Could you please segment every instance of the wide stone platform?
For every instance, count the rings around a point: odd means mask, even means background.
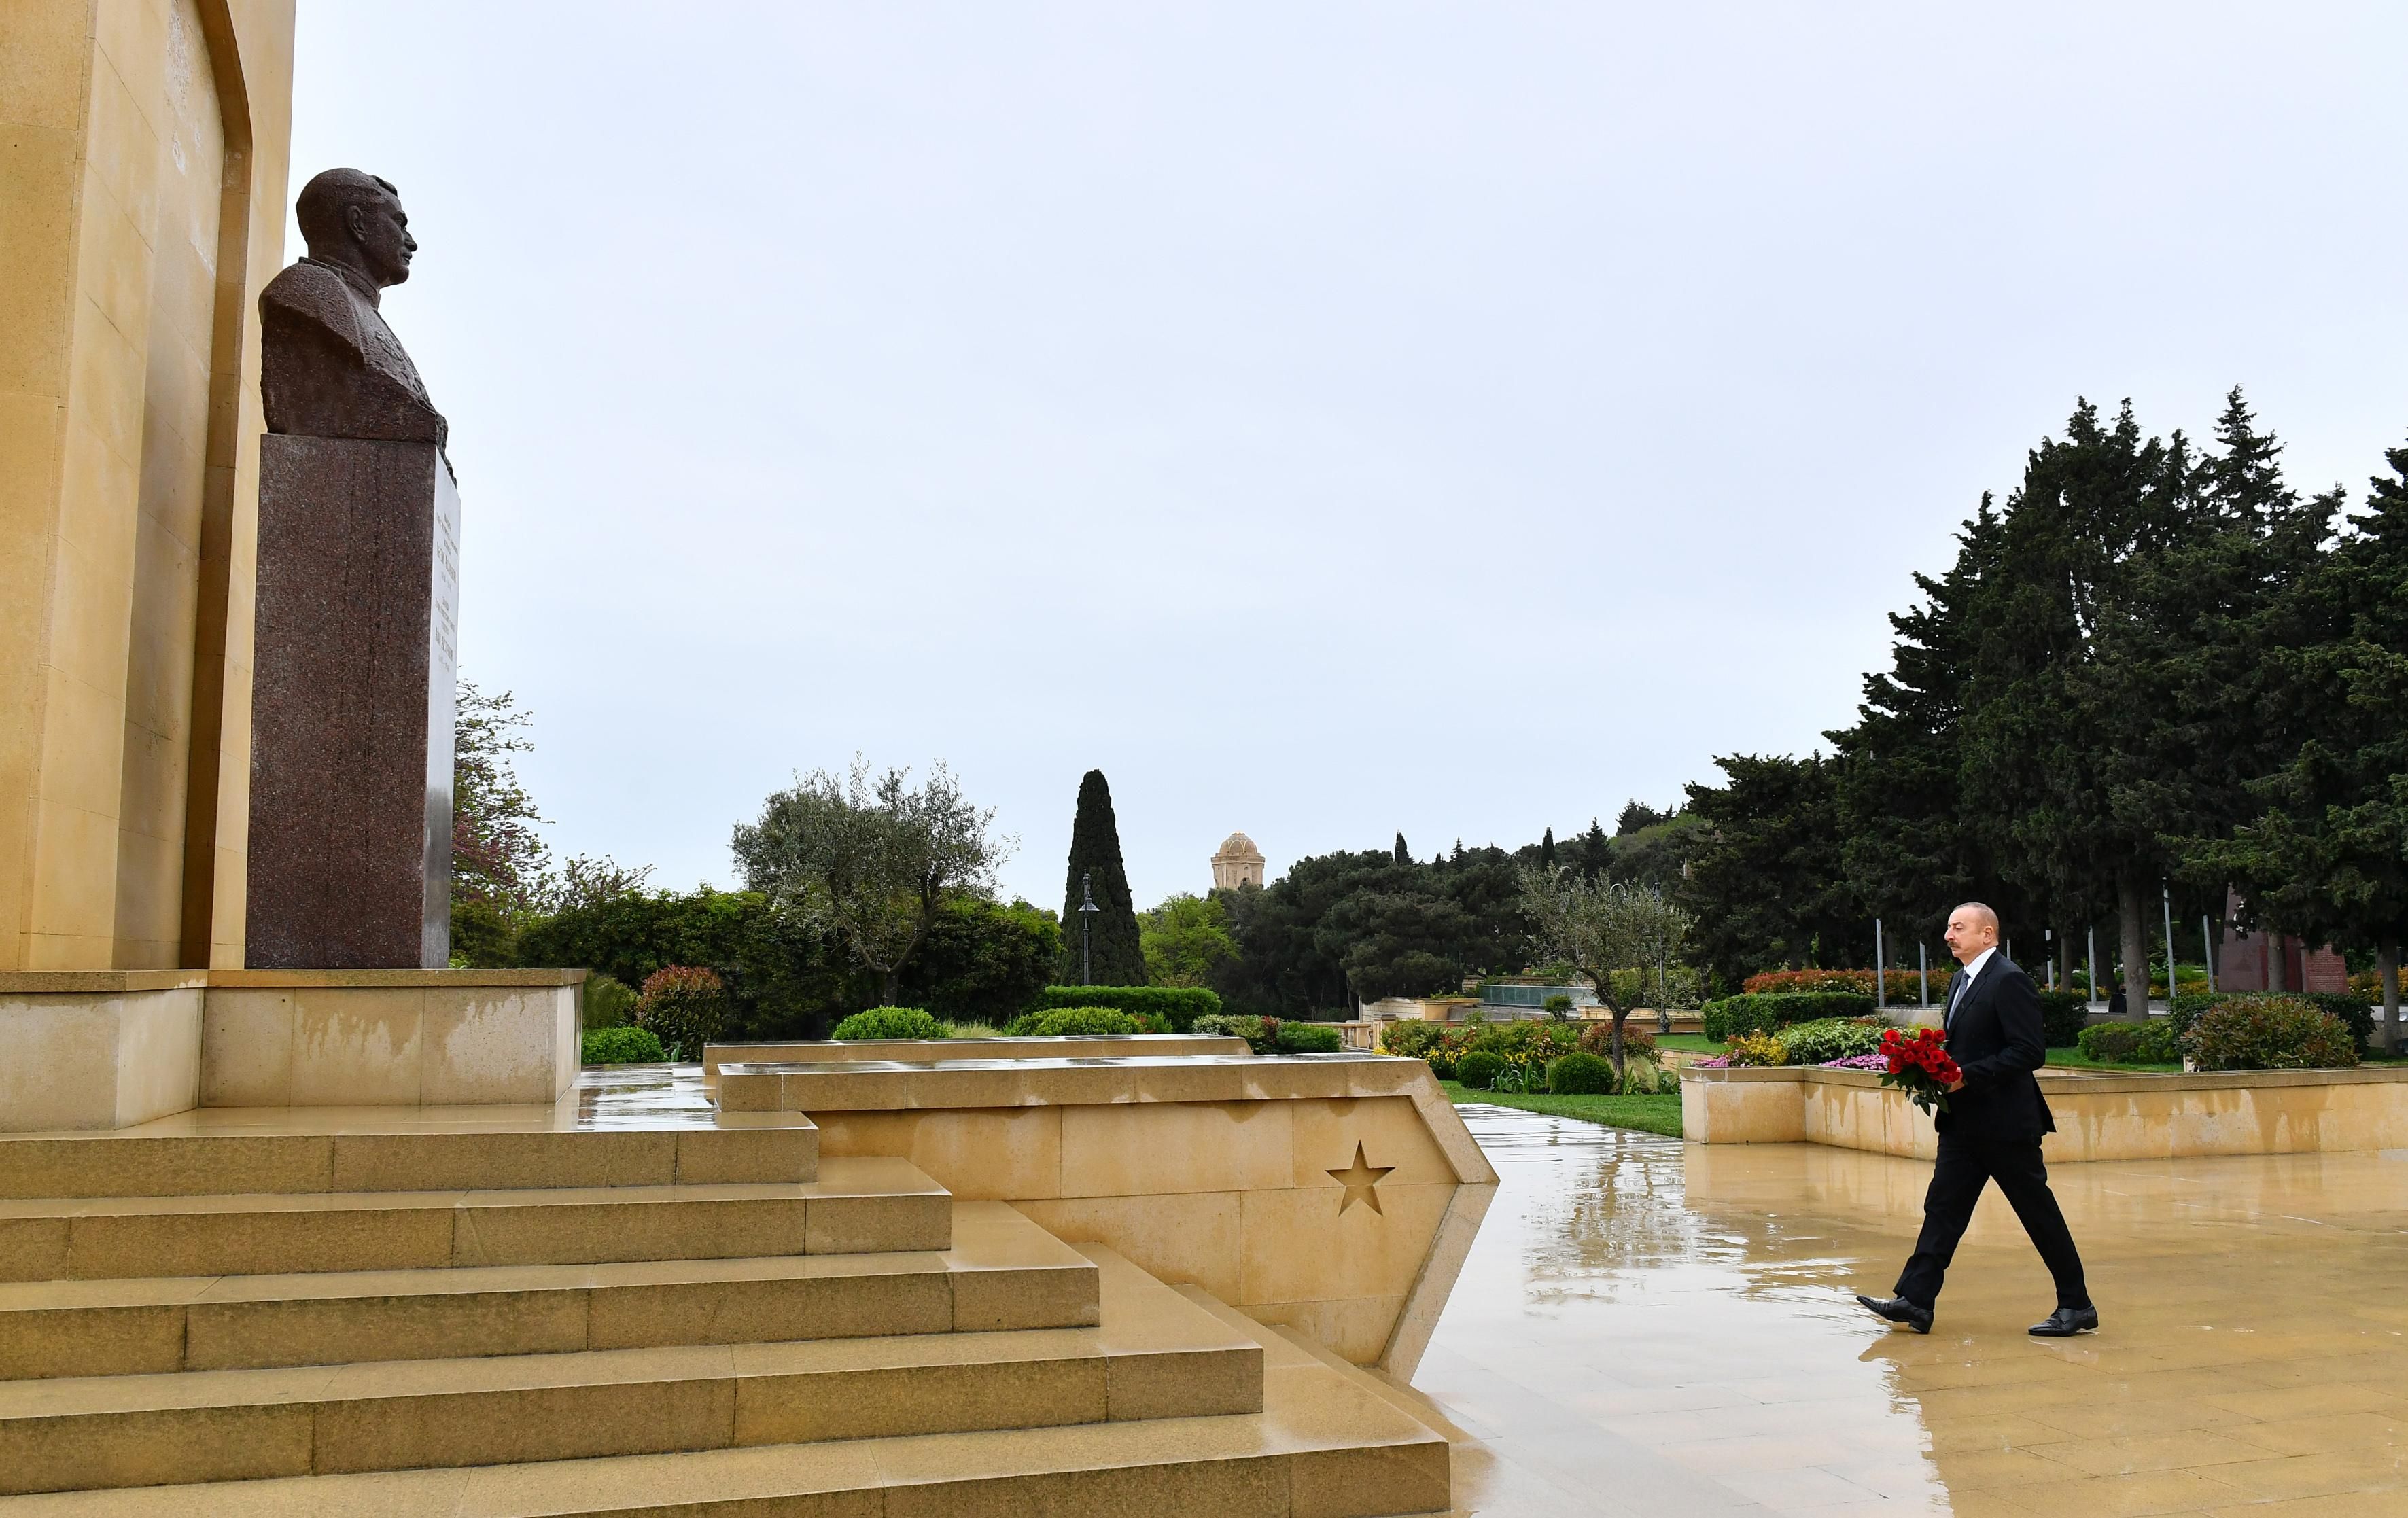
[[[2052,1304],[2049,1278],[1995,1190],[1983,1199],[1927,1338],[1889,1327],[1854,1306],[1855,1292],[1886,1293],[1916,1231],[1928,1164],[1818,1145],[1711,1146],[1479,1106],[1466,1119],[1501,1175],[1499,1192],[1412,1383],[1462,1432],[1455,1460],[1457,1508],[1488,1518],[1578,1518],[1666,1514],[2100,1518],[2207,1512],[2222,1518],[2378,1518],[2408,1512],[2408,1153],[2102,1162],[2054,1169],[2051,1179],[2084,1253],[2104,1330],[2067,1341],[2033,1341],[2022,1331]]]
[[[717,1097],[726,1112],[803,1111],[820,1127],[824,1153],[905,1155],[959,1196],[1006,1200],[1061,1237],[1106,1244],[1167,1281],[1196,1284],[1262,1320],[1295,1326],[1354,1362],[1409,1377],[1492,1193],[1496,1176],[1424,1062],[1356,1053],[1267,1058],[1241,1055],[753,1064],[723,1066]]]
[[[1171,1286],[1106,1245],[1066,1238],[1002,1201],[959,1198],[903,1154],[835,1153],[806,1113],[719,1111],[701,1093],[698,1069],[657,1067],[595,1072],[559,1102],[511,1106],[201,1109],[125,1129],[0,1137],[0,1514],[1146,1514],[1305,1518],[1433,1512],[1449,1504],[1447,1444],[1373,1378],[1191,1285]]]
[[[716,1093],[720,1067],[724,1064],[986,1061],[1004,1059],[1125,1057],[1134,1053],[1155,1055],[1245,1055],[1251,1052],[1243,1039],[1231,1036],[1166,1034],[1099,1037],[1001,1038],[935,1040],[825,1040],[803,1042],[714,1043],[706,1045],[702,1064],[705,1090]]]

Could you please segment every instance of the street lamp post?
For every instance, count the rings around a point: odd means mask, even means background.
[[[1082,985],[1091,984],[1091,932],[1092,915],[1100,910],[1092,898],[1091,872],[1082,872],[1082,903],[1078,909],[1082,919]]]

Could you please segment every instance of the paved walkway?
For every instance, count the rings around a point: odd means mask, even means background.
[[[1492,1108],[1465,1110],[1504,1182],[1415,1382],[1482,1443],[1457,1449],[1457,1502],[1481,1515],[1747,1513],[2014,1515],[2251,1514],[2253,1518],[2408,1518],[2408,1153],[2065,1166],[2053,1178],[2086,1257],[2106,1331],[2069,1341],[2032,1341],[2022,1330],[2053,1306],[2046,1274],[1995,1190],[1985,1196],[1928,1338],[1889,1329],[1853,1306],[1855,1291],[1886,1295],[1918,1223],[1928,1164],[1807,1145],[1710,1147]]]

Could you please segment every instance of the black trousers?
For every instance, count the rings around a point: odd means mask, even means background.
[[[1914,1250],[1898,1282],[1895,1294],[1927,1309],[1934,1305],[1947,1269],[1986,1181],[1996,1181],[2054,1277],[2058,1306],[2091,1306],[2078,1251],[2047,1181],[2040,1142],[1988,1142],[1942,1135],[1925,1206],[1925,1221]]]

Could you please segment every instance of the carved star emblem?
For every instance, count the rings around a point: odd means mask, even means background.
[[[1331,1169],[1326,1172],[1345,1188],[1340,1210],[1340,1215],[1358,1200],[1368,1203],[1374,1213],[1384,1213],[1375,1189],[1377,1183],[1396,1167],[1373,1167],[1368,1164],[1363,1144],[1358,1141],[1353,1164],[1344,1169]]]

